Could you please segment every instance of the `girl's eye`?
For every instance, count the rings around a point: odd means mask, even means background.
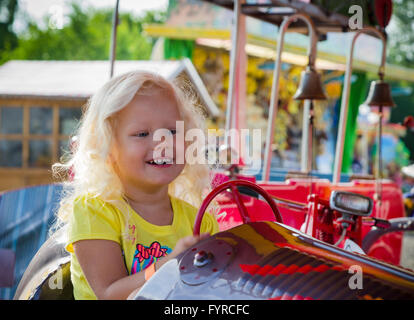
[[[135,135],[135,136],[140,137],[145,137],[149,135],[149,132],[140,132],[136,134]]]
[[[178,132],[177,131],[176,129],[170,129],[171,134],[174,135]]]

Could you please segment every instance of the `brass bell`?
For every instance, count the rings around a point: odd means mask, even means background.
[[[370,87],[369,93],[367,99],[364,104],[372,107],[375,106],[391,107],[395,106],[395,104],[392,98],[389,84],[385,82],[382,80],[378,80],[376,81],[372,81]]]
[[[302,71],[301,76],[301,80],[298,88],[293,98],[293,99],[298,100],[325,100],[326,97],[322,88],[321,80],[320,79],[320,75],[312,67],[308,66],[305,71]]]

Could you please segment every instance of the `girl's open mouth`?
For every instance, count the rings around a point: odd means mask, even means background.
[[[148,164],[157,167],[168,167],[172,165],[173,163],[173,159],[169,158],[159,158],[157,159],[152,159],[148,161],[145,162]]]

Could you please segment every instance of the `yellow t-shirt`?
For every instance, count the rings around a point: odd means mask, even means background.
[[[69,222],[68,237],[66,250],[71,253],[71,280],[73,284],[75,299],[87,300],[96,298],[85,277],[73,250],[72,243],[80,240],[91,239],[98,239],[111,240],[119,243],[123,252],[126,266],[130,275],[145,269],[159,258],[168,254],[173,250],[178,240],[186,236],[192,235],[197,209],[189,204],[177,198],[170,197],[174,215],[172,224],[165,226],[154,225],[145,220],[138,214],[123,200],[119,200],[118,205],[104,201],[97,197],[85,197],[77,198],[74,204],[73,214]],[[219,231],[218,224],[213,216],[206,213],[203,219],[201,227],[201,233],[208,232],[213,234]],[[119,207],[123,208],[128,214],[122,213]]]

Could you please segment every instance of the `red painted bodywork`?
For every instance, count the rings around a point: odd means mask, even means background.
[[[306,217],[313,220],[316,215],[318,207],[328,204],[331,191],[336,190],[347,191],[367,196],[373,199],[375,192],[375,181],[367,180],[355,180],[350,182],[333,185],[329,180],[312,178],[312,187],[309,179],[301,179],[289,179],[284,182],[270,182],[266,183],[258,182],[259,186],[266,190],[272,196],[308,205],[308,210],[300,210],[279,206],[279,210],[284,224],[299,229],[307,222],[307,228],[302,228],[303,232],[316,238],[317,229],[309,226],[312,221],[306,221]],[[375,200],[371,217],[387,220],[394,218],[405,217],[402,191],[398,186],[390,181],[382,182],[382,203],[380,211]],[[400,261],[402,242],[402,232],[393,232],[385,235],[375,242],[368,253],[368,255],[395,265],[399,265]],[[217,196],[217,201],[220,206],[220,211],[218,220],[221,232],[243,223],[237,208],[230,193]],[[242,195],[243,202],[249,212],[252,221],[274,221],[273,213],[265,202],[252,197]],[[357,244],[361,246],[361,241],[370,230],[373,224],[370,220],[359,218],[359,223],[353,231],[348,234]],[[215,177],[215,185],[227,181],[229,178],[223,174],[219,173]],[[237,179],[243,179],[255,182],[254,177],[237,175]],[[325,228],[332,229],[324,231],[333,231],[336,226],[325,223]],[[310,193],[314,196],[309,198]]]

